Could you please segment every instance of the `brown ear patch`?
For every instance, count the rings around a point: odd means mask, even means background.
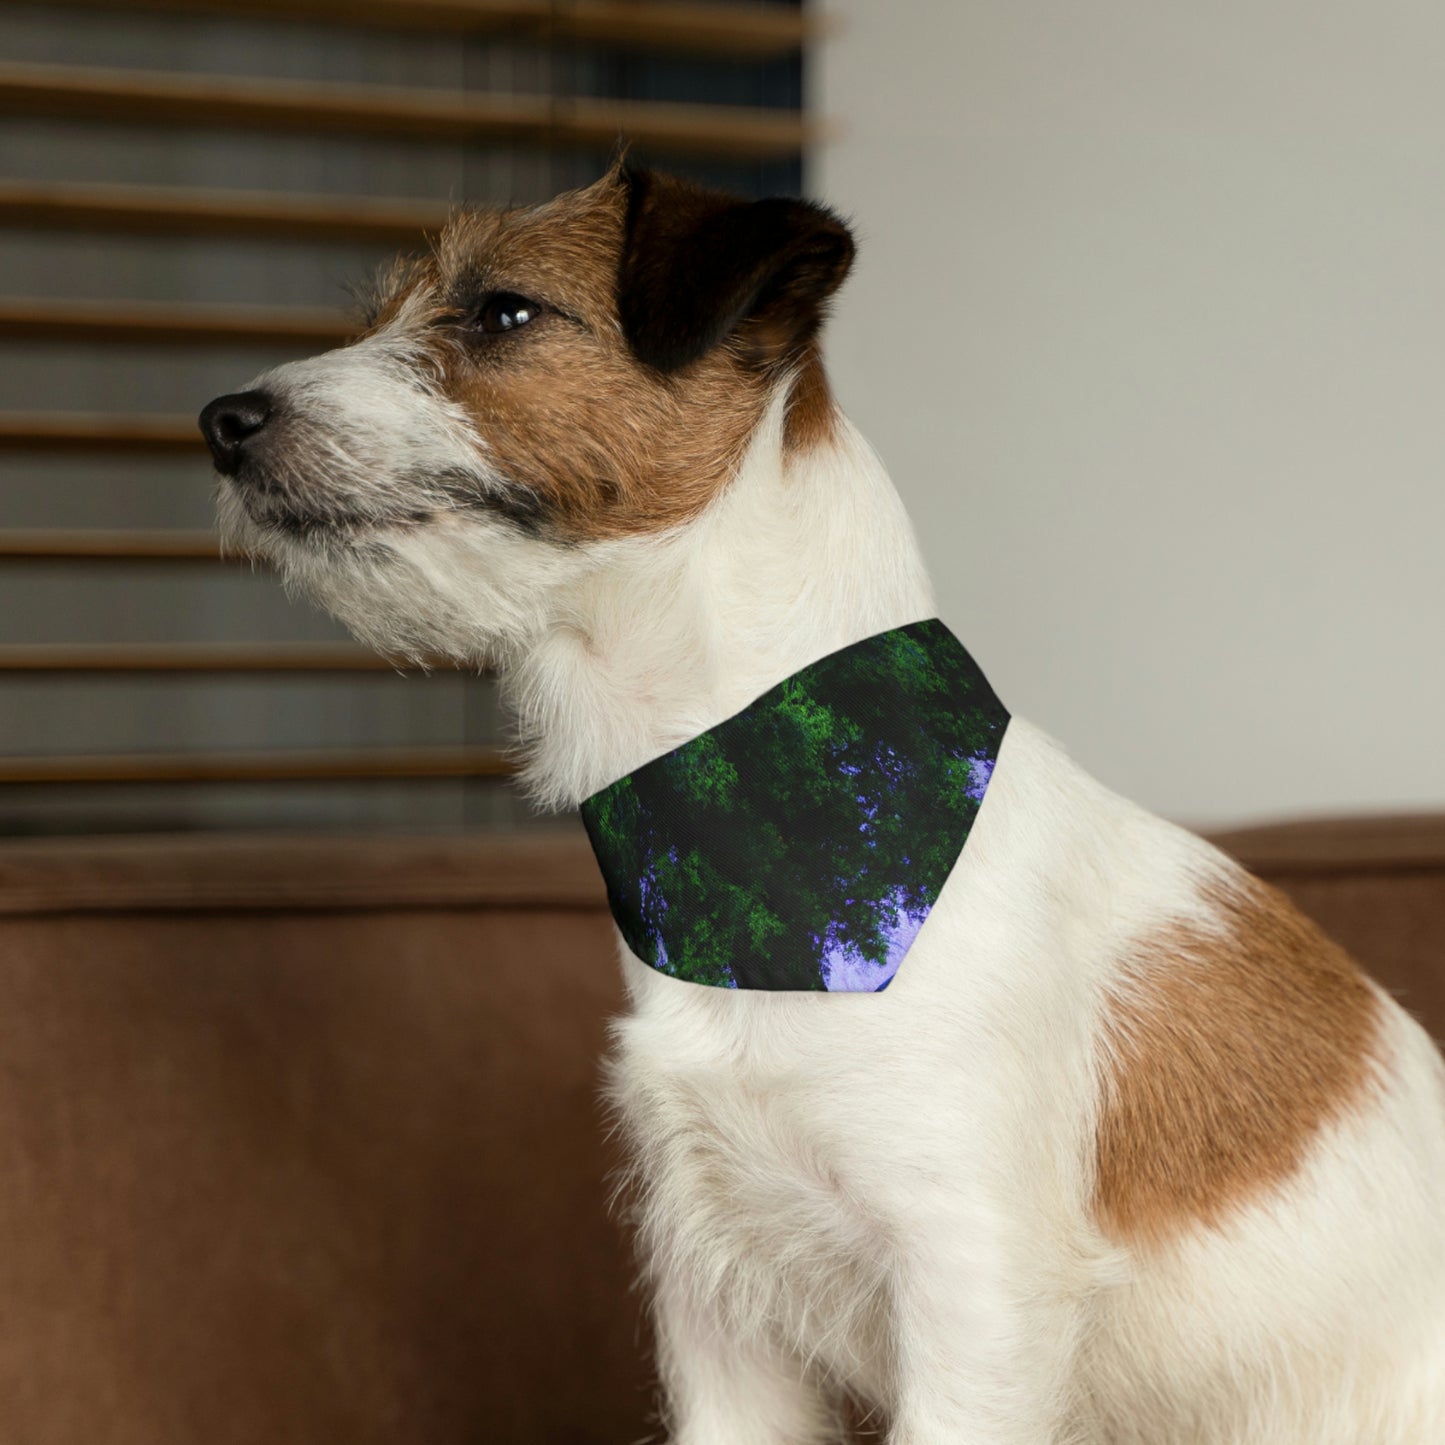
[[[1369,1092],[1380,1025],[1380,1002],[1355,964],[1276,890],[1242,873],[1209,897],[1221,925],[1217,932],[1193,923],[1174,923],[1135,945],[1127,979],[1110,1002],[1104,1025],[1106,1050],[1096,1145],[1095,1213],[1108,1234],[1136,1243],[1159,1243],[1191,1225],[1219,1226],[1231,1210],[1283,1183],[1297,1170],[1320,1129],[1358,1105]]]
[[[694,519],[732,479],[767,403],[766,380],[748,371],[723,347],[711,352],[681,376],[661,376],[637,360],[622,335],[617,316],[617,279],[627,198],[615,173],[594,186],[527,210],[464,213],[444,234],[439,252],[443,284],[478,294],[501,289],[540,299],[551,311],[514,336],[477,347],[451,346],[438,359],[444,392],[464,408],[486,446],[487,460],[531,509],[532,528],[559,541],[588,542],[665,531]]]
[[[748,202],[670,176],[643,170],[626,170],[628,205],[618,277],[618,311],[624,334],[639,361],[667,376],[692,364],[729,338],[744,363],[762,369],[794,362],[820,326],[829,298],[845,278],[854,257],[854,242],[844,221],[822,206],[781,196]]]
[[[842,279],[853,250],[845,228],[822,209],[796,201],[746,202],[658,174],[613,171],[595,185],[530,209],[462,211],[452,219],[427,262],[393,279],[378,317],[421,347],[441,390],[468,418],[496,483],[484,487],[464,468],[443,482],[458,509],[483,510],[535,535],[568,544],[668,532],[695,519],[729,486],[782,377],[791,377],[783,444],[792,453],[818,445],[834,434],[836,415],[814,336],[828,289]],[[488,302],[505,293],[535,302],[535,318],[508,335],[480,334],[476,319]]]

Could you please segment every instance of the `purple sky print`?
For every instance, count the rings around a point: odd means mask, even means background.
[[[822,961],[822,972],[826,989],[831,992],[876,992],[892,979],[926,918],[928,910],[913,914],[899,909],[890,928],[886,932],[888,946],[884,959],[880,962],[866,958],[856,949],[844,947],[830,940],[825,946]]]
[[[964,795],[974,801],[981,802],[991,779],[996,759],[985,754],[978,754],[969,759],[970,780]]]
[[[830,939],[825,943],[822,956],[822,973],[826,989],[831,992],[876,992],[892,980],[927,916],[928,910],[913,914],[899,909],[890,928],[886,931],[887,951],[881,962],[864,957],[858,950],[845,947]],[[991,779],[995,758],[981,753],[968,759],[969,781],[965,794],[971,800],[981,802]],[[869,823],[866,818],[861,827],[866,831]],[[866,804],[867,799],[859,797],[860,804]]]

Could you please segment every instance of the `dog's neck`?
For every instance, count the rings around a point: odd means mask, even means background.
[[[869,635],[934,615],[933,595],[910,523],[880,461],[858,432],[840,415],[829,439],[796,454],[784,446],[781,397],[759,428],[735,479],[703,516],[674,534],[600,546],[595,567],[558,597],[549,628],[507,668],[503,685],[519,722],[526,757],[525,778],[541,803],[568,808],[641,764],[710,728],[807,663]]]

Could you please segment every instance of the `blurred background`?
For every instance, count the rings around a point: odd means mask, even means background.
[[[809,191],[849,214],[864,244],[828,339],[840,399],[883,453],[918,523],[949,619],[1016,710],[1043,724],[1110,785],[1181,821],[1205,827],[1324,812],[1418,809],[1445,801],[1445,672],[1436,663],[1445,594],[1441,405],[1445,384],[1445,176],[1439,72],[1445,29],[1428,8],[1397,9],[1386,27],[1368,6],[1070,7],[833,2],[810,31],[797,5],[594,3],[114,3],[6,4],[0,22],[0,834],[296,827],[500,828],[537,822],[504,778],[503,730],[487,680],[394,675],[269,579],[213,558],[209,474],[192,420],[200,404],[278,361],[336,344],[352,323],[351,290],[461,201],[529,203],[596,177],[622,132],[643,158],[746,194]]]
[[[455,202],[531,203],[598,176],[621,134],[639,158],[745,194],[809,193],[845,212],[863,244],[826,343],[836,392],[885,458],[918,526],[942,609],[1011,708],[1047,728],[1105,783],[1215,839],[1290,894],[1427,1023],[1445,1034],[1445,678],[1439,641],[1445,608],[1445,16],[1426,4],[1211,3],[669,0],[0,0],[0,1240],[0,1436],[33,1445],[615,1445],[658,1438],[651,1354],[622,1208],[605,1208],[621,1160],[597,1102],[608,1019],[625,1005],[605,897],[575,819],[537,819],[509,782],[504,728],[488,678],[394,673],[266,575],[218,558],[198,408],[274,363],[339,344],[356,321],[350,295],[387,256],[423,245]]]
[[[828,337],[830,367],[843,404],[886,458],[923,538],[944,609],[1010,707],[1052,732],[1102,781],[1176,821],[1211,826],[1308,814],[1438,808],[1445,800],[1445,666],[1445,86],[1445,15],[1430,5],[1227,0],[1217,4],[831,2],[839,32],[817,48],[809,95],[842,128],[838,140],[810,151],[809,184],[856,219],[864,244]]]
[[[490,682],[454,675],[397,677],[306,604],[289,602],[271,577],[216,560],[208,463],[194,421],[199,407],[275,363],[338,345],[356,321],[351,295],[396,251],[420,248],[454,203],[525,204],[597,178],[620,135],[634,135],[637,155],[749,195],[799,191],[808,131],[800,106],[803,27],[797,8],[517,4],[158,3],[0,4],[0,747],[0,832],[14,834],[306,826],[459,828],[526,824],[529,809],[502,781],[501,732]]]

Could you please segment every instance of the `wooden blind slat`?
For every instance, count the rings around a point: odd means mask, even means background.
[[[0,413],[0,450],[30,450],[47,452],[164,453],[201,454],[205,448],[195,417],[182,416],[75,413]]]
[[[794,157],[821,132],[797,112],[740,107],[621,101],[587,97],[499,96],[425,89],[252,79],[105,68],[8,63],[0,66],[0,113],[147,124],[320,133],[383,134],[430,141],[516,143],[609,150],[624,136],[656,152],[757,160]]]
[[[0,757],[0,784],[68,784],[356,781],[391,779],[451,779],[510,776],[516,768],[501,750],[478,747],[416,748],[163,754],[96,754]]]
[[[55,0],[75,7],[174,11],[328,23],[371,28],[456,33],[680,51],[708,55],[762,58],[792,54],[822,28],[792,7],[719,3],[660,3],[656,0]]]
[[[11,181],[0,181],[0,225],[144,234],[164,233],[203,236],[248,236],[280,241],[333,240],[394,246],[416,245],[426,234],[441,230],[449,215],[448,207],[403,201],[356,198],[321,199],[265,192]]]
[[[190,344],[313,348],[335,346],[357,332],[357,325],[346,313],[316,308],[265,309],[247,306],[197,306],[181,303],[86,301],[54,299],[0,298],[0,338],[53,341],[162,344]]]
[[[20,530],[0,530],[0,561],[91,561],[218,562],[222,559],[217,538],[208,531]],[[245,557],[227,560],[249,561]]]
[[[23,674],[149,673],[168,674],[263,673],[376,673],[405,671],[408,664],[396,663],[360,647],[328,643],[151,644],[0,644],[0,673]]]

